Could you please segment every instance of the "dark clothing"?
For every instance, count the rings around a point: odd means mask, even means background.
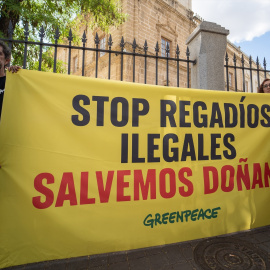
[[[0,77],[0,118],[1,120],[1,116],[2,106],[3,100],[5,88],[6,76],[2,77]]]

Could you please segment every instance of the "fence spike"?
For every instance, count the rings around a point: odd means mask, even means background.
[[[244,58],[243,53],[241,59],[242,64],[244,64]]]
[[[54,39],[55,37],[55,42],[56,44],[60,36],[59,27],[57,27],[55,31]]]
[[[229,59],[228,54],[226,51],[225,60],[227,63]]]
[[[132,47],[135,53],[135,49],[137,48],[136,38],[135,40],[135,37],[132,45]]]
[[[86,38],[86,34],[84,29],[84,32],[82,38],[83,45],[86,43],[87,39]]]
[[[147,41],[146,39],[143,47],[145,52],[146,53],[148,49]]]
[[[236,64],[237,58],[236,59],[236,54],[234,53],[233,61],[235,65]]]
[[[189,47],[187,45],[186,56],[189,57],[190,55]]]
[[[249,64],[252,64],[252,56],[250,54],[249,60]]]
[[[266,69],[266,65],[267,65],[265,57],[264,56],[263,64],[265,69]]]
[[[70,28],[69,33],[68,39],[70,43],[73,39],[72,30]]]
[[[159,51],[159,46],[158,42],[156,42],[155,51],[157,54]]]
[[[100,41],[99,38],[97,31],[95,37],[94,41],[96,45],[98,45]]]
[[[170,51],[169,43],[166,44],[166,50],[165,48],[166,54],[166,56],[169,57]]]
[[[178,44],[177,43],[176,52],[177,57],[179,57],[180,52]]]
[[[11,21],[9,21],[8,30],[8,35],[9,39],[11,39],[13,35],[13,27]]]
[[[256,64],[258,67],[260,63],[259,64],[259,59],[257,55]]]
[[[39,33],[40,41],[43,42],[43,39],[45,35],[45,33],[43,25],[42,25],[40,30]]]
[[[125,45],[123,36],[122,36],[120,44],[121,49],[123,50],[124,46]]]
[[[111,33],[108,40],[108,45],[110,49],[113,43],[111,35]]]
[[[27,41],[29,34],[28,22],[26,22],[24,28],[24,32],[25,38]]]

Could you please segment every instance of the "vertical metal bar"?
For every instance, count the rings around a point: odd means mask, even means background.
[[[82,53],[82,76],[86,75],[85,74],[85,46],[87,39],[86,40],[86,36],[85,29],[82,37],[83,46]]]
[[[234,68],[235,80],[235,92],[237,92],[237,76],[236,63],[237,61],[235,53],[234,54],[233,60],[234,64]]]
[[[40,41],[40,45],[39,60],[39,69],[37,70],[41,71],[42,59],[42,48],[43,44],[42,46],[44,35],[45,37],[45,32],[43,26],[42,26],[39,33]]]
[[[249,59],[250,69],[250,75],[251,89],[252,94],[253,92],[253,88],[252,73],[252,59],[251,55]]]
[[[135,82],[135,51],[137,47],[136,41],[134,37],[133,45],[132,43],[133,53],[133,82]]]
[[[265,57],[264,58],[263,64],[264,66],[264,76],[266,80],[266,65],[267,65]]]
[[[100,42],[97,32],[95,38],[94,42],[95,40],[96,50],[96,61],[95,74],[95,78],[99,77],[98,76],[98,62],[99,58],[98,60],[99,48],[98,49],[99,45],[99,41]]]
[[[123,58],[124,44],[124,40],[123,36],[122,36],[120,44],[121,52],[121,81],[123,81]]]
[[[180,84],[179,83],[179,56],[180,52],[178,44],[177,45],[176,51],[177,61],[177,86],[178,88]]]
[[[68,74],[70,74],[71,68],[71,43],[73,39],[72,32],[70,28],[68,39],[69,43],[69,48],[68,63]]]
[[[111,35],[110,34],[108,42],[109,50],[109,61],[108,74],[108,78],[110,81],[111,73],[111,50],[112,44],[113,44]]]
[[[258,57],[257,58],[256,62],[257,68],[257,77],[258,89],[260,86],[260,76],[259,75],[260,69],[259,65],[260,65]]]
[[[135,54],[133,55],[133,82],[135,82]],[[135,53],[135,52],[134,52]]]
[[[144,84],[148,83],[147,82],[147,51],[148,49],[147,42],[145,39],[144,48],[143,46],[145,53],[145,65],[144,72],[145,70],[144,75]]]
[[[190,82],[188,81],[190,81],[189,66],[190,61],[189,60],[190,52],[188,46],[186,51],[187,61],[187,88],[190,88]]]
[[[23,69],[26,69],[27,53],[27,45],[28,45],[27,43],[29,34],[28,23],[26,23],[25,26],[24,33],[25,37],[24,48],[24,54],[23,65]]]
[[[57,47],[59,36],[60,38],[59,28],[57,27],[54,38],[55,38],[55,44],[54,48],[55,46],[54,57],[54,65],[53,72],[56,73],[57,61]]]
[[[169,86],[169,58],[168,60],[170,51],[169,44],[170,43],[167,43],[166,48],[166,58],[167,56],[166,63],[166,85]]]
[[[85,44],[83,44],[82,55],[82,76],[86,75],[85,74]]]
[[[228,53],[226,52],[225,60],[226,62],[226,66],[225,64],[226,70],[226,82],[227,86],[225,87],[227,87],[227,91],[229,91],[229,77],[228,66],[228,62],[229,58],[228,57]]]
[[[242,61],[242,72],[243,86],[243,92],[247,92],[245,90],[245,77],[244,70],[245,70],[244,63],[244,57],[242,53],[241,63]]]
[[[159,46],[157,41],[155,49],[156,55],[156,85],[158,85],[158,60]]]

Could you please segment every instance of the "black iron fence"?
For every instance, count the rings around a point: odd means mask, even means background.
[[[91,51],[95,53],[94,64],[94,74],[90,75],[98,78],[99,64],[100,58],[98,57],[100,53],[108,53],[108,74],[107,78],[111,79],[112,55],[120,55],[120,75],[117,79],[123,81],[124,65],[124,55],[132,57],[132,68],[128,72],[132,72],[132,81],[135,82],[135,78],[136,58],[144,59],[144,78],[143,83],[148,84],[147,80],[148,64],[151,58],[155,65],[155,84],[158,85],[160,73],[166,73],[166,81],[165,85],[169,85],[170,76],[175,76],[176,86],[180,87],[180,63],[185,66],[186,78],[186,87],[190,87],[190,64],[196,64],[196,60],[190,60],[190,54],[188,46],[186,49],[185,58],[180,58],[180,54],[179,45],[176,46],[175,57],[171,57],[172,52],[168,43],[165,48],[161,48],[165,51],[165,56],[160,56],[161,49],[157,41],[154,49],[154,53],[149,51],[147,41],[146,41],[140,50],[135,38],[132,44],[129,43],[128,50],[126,48],[127,42],[125,42],[123,36],[118,47],[121,50],[112,50],[113,41],[110,34],[107,43],[107,49],[100,48],[100,39],[97,33],[94,39],[94,47],[86,47],[87,40],[85,30],[81,38],[82,46],[76,46],[72,45],[74,37],[71,30],[66,38],[66,44],[59,44],[60,34],[57,28],[54,34],[54,43],[44,42],[45,36],[45,32],[42,26],[39,32],[39,41],[30,41],[28,25],[25,24],[23,40],[17,40],[13,39],[13,30],[11,22],[8,29],[8,39],[2,39],[7,42],[10,48],[15,44],[23,44],[23,60],[22,67],[26,70],[28,59],[27,53],[30,45],[34,45],[39,47],[38,52],[38,56],[36,60],[38,63],[38,70],[41,70],[43,57],[44,48],[51,48],[53,57],[53,72],[57,71],[57,55],[60,49],[68,49],[67,70],[67,74],[71,74],[71,62],[72,50],[77,50],[81,51],[81,75],[85,77],[85,71],[86,65],[85,61],[86,57],[86,52]],[[258,59],[254,62],[251,57],[242,55],[241,59],[234,54],[230,65],[229,60],[228,53],[226,53],[225,62],[225,76],[226,90],[229,91],[257,92],[256,86],[259,87],[261,82],[264,78],[270,78],[270,70],[267,70],[265,58],[262,69]],[[176,69],[173,75],[169,75],[169,67],[173,62]],[[160,69],[159,64],[161,61],[167,67]],[[256,76],[257,82],[253,83],[254,76]],[[248,80],[247,75],[246,71],[249,73]],[[242,64],[238,65],[239,61]]]
[[[258,56],[255,63],[250,55],[249,59],[247,56],[241,55],[241,59],[238,59],[241,63],[239,66],[236,55],[235,52],[232,59],[234,65],[229,65],[229,59],[228,54],[226,51],[225,62],[225,66],[224,64],[226,75],[226,90],[229,91],[233,89],[235,92],[239,91],[248,92],[248,86],[250,86],[250,92],[257,92],[257,89],[253,89],[257,86],[259,88],[262,81],[266,78],[270,78],[270,73],[269,75],[270,70],[267,70],[265,57],[263,63],[263,68],[260,66]],[[257,80],[257,84],[256,86],[252,83],[255,75]],[[239,77],[241,81],[242,81],[240,86],[238,81]],[[248,74],[244,73],[248,70]],[[232,71],[232,73],[228,71]]]
[[[108,79],[111,79],[111,58],[113,54],[120,55],[121,59],[120,63],[121,69],[119,80],[123,81],[123,59],[124,55],[131,56],[133,59],[132,78],[135,83],[135,73],[136,57],[144,58],[144,83],[147,84],[147,64],[150,59],[155,59],[155,84],[158,85],[159,65],[159,61],[162,60],[166,62],[166,84],[168,87],[170,78],[169,69],[169,63],[176,62],[176,75],[177,87],[180,86],[179,66],[180,62],[184,62],[186,66],[187,78],[186,76],[187,87],[190,87],[190,64],[195,64],[195,60],[190,60],[190,54],[188,46],[185,53],[186,55],[186,59],[180,58],[180,54],[179,45],[176,46],[175,55],[177,57],[171,57],[172,53],[168,43],[165,49],[165,56],[160,56],[160,47],[157,41],[155,48],[155,54],[149,53],[147,41],[146,40],[143,46],[143,53],[139,53],[135,50],[138,48],[135,38],[132,44],[132,51],[128,52],[125,48],[126,45],[123,36],[119,45],[121,50],[112,50],[113,41],[111,35],[109,36],[107,44],[108,49],[104,49],[100,48],[100,40],[97,32],[94,41],[95,47],[91,48],[85,46],[87,41],[85,30],[81,38],[82,46],[74,46],[72,43],[74,37],[70,29],[67,39],[67,44],[60,44],[58,43],[60,36],[59,30],[57,28],[54,35],[54,43],[44,42],[45,34],[44,28],[42,26],[39,32],[39,41],[29,41],[29,32],[28,25],[25,23],[24,34],[24,40],[17,40],[13,39],[13,32],[12,25],[10,22],[9,26],[7,39],[1,39],[8,43],[11,49],[14,43],[24,44],[23,68],[26,69],[27,65],[27,51],[29,45],[35,45],[39,46],[39,55],[37,60],[39,64],[37,70],[41,70],[43,52],[45,47],[49,47],[53,49],[53,57],[54,59],[53,72],[56,72],[57,58],[57,54],[60,48],[68,49],[67,73],[71,74],[71,60],[72,50],[79,50],[82,52],[81,75],[85,77],[85,55],[87,51],[92,51],[96,53],[95,62],[95,72],[94,76],[98,78],[99,52],[108,53]]]

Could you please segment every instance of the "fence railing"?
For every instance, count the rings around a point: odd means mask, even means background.
[[[119,46],[121,50],[112,50],[113,41],[110,34],[107,43],[107,49],[100,48],[100,39],[97,33],[94,39],[95,47],[86,47],[87,40],[85,30],[81,38],[82,46],[76,46],[72,45],[74,37],[70,28],[69,34],[66,38],[67,44],[59,44],[60,34],[57,28],[54,34],[54,43],[44,42],[45,32],[42,26],[39,32],[39,41],[29,41],[29,32],[28,25],[25,23],[24,32],[24,40],[17,40],[13,39],[13,28],[11,23],[9,23],[8,34],[8,39],[2,39],[7,42],[10,48],[17,43],[24,45],[23,60],[22,67],[26,70],[28,61],[27,56],[28,47],[31,45],[39,46],[38,61],[38,70],[41,70],[44,48],[52,48],[53,54],[53,72],[56,72],[57,62],[57,56],[60,49],[68,49],[67,70],[67,74],[71,74],[71,62],[72,50],[78,50],[82,52],[81,63],[81,75],[85,77],[85,71],[86,65],[85,61],[86,57],[86,52],[91,51],[95,53],[94,65],[94,77],[98,78],[99,74],[99,57],[100,52],[104,53],[108,53],[108,74],[107,78],[111,80],[112,55],[120,55],[120,76],[119,80],[123,81],[124,63],[124,55],[132,57],[132,70],[128,71],[132,73],[132,81],[135,82],[136,58],[144,58],[144,78],[143,82],[147,85],[147,76],[149,59],[154,59],[155,64],[155,84],[158,85],[160,72],[166,72],[166,81],[165,85],[169,85],[170,76],[169,71],[169,65],[176,62],[176,71],[174,72],[176,77],[176,86],[180,87],[180,62],[184,63],[186,70],[186,84],[189,89],[190,85],[190,64],[196,64],[196,60],[190,60],[190,54],[188,46],[185,53],[186,58],[180,58],[180,51],[177,43],[175,53],[175,57],[171,57],[171,49],[168,42],[165,49],[165,56],[160,56],[160,47],[157,41],[154,52],[149,52],[146,40],[142,48],[143,53],[139,53],[138,46],[135,39],[131,45],[132,50],[127,51],[125,47],[127,43],[122,36]],[[247,62],[247,57],[242,54],[240,66],[238,65],[236,55],[233,56],[233,65],[229,65],[229,60],[228,53],[226,53],[225,60],[225,73],[226,91],[230,90],[247,92],[245,71],[249,71],[249,83],[251,92],[254,92],[253,77],[257,76],[257,83],[259,88],[262,78],[269,77],[270,70],[267,70],[265,57],[263,63],[263,69],[257,59],[255,63],[250,56]],[[161,70],[159,66],[160,60],[165,64],[166,68]],[[229,70],[233,70],[234,86],[232,82],[232,78],[229,74]],[[242,87],[238,87],[239,85],[238,79],[242,77]],[[239,76],[239,70],[242,74]]]
[[[248,66],[246,65],[247,63],[247,58],[246,60],[244,56],[242,53],[241,60],[241,65],[237,65],[237,58],[235,54],[235,52],[233,56],[233,65],[229,65],[229,59],[228,54],[226,51],[225,61],[225,65],[224,65],[226,73],[226,90],[229,91],[231,86],[237,93],[238,89],[238,70],[242,71],[242,74],[239,76],[242,77],[242,88],[243,92],[247,92],[246,85],[246,77],[245,70],[249,71],[249,77],[248,79],[252,94],[254,92],[253,81],[254,71],[257,77],[257,86],[259,89],[261,82],[260,80],[263,76],[263,78],[270,78],[269,74],[270,70],[267,70],[266,65],[266,61],[264,57],[263,64],[264,69],[260,65],[258,57],[257,56],[256,63],[253,61],[251,55],[248,59]],[[230,82],[229,73],[229,68],[233,69],[234,77],[234,88],[232,82]],[[256,68],[254,68],[254,65],[256,65]],[[268,77],[267,76],[268,73]]]
[[[82,46],[73,46],[72,43],[74,37],[70,28],[70,30],[67,39],[67,44],[60,44],[58,43],[60,36],[59,30],[57,28],[54,35],[54,43],[44,42],[45,34],[43,26],[41,28],[39,32],[39,41],[29,41],[29,32],[28,25],[25,23],[24,34],[24,40],[13,40],[13,31],[11,22],[9,26],[7,39],[0,39],[8,42],[10,49],[14,43],[24,44],[23,68],[26,69],[27,65],[27,51],[29,45],[39,45],[39,56],[37,60],[39,64],[38,70],[41,70],[42,60],[42,55],[45,47],[49,47],[53,48],[53,57],[54,59],[53,72],[56,72],[57,57],[58,49],[62,48],[68,49],[67,73],[71,74],[71,60],[72,50],[80,50],[82,53],[82,63],[81,75],[85,77],[85,53],[88,51],[92,51],[96,53],[95,62],[95,77],[98,78],[99,52],[108,53],[108,79],[111,79],[111,58],[113,54],[121,56],[121,65],[120,80],[123,81],[123,59],[124,55],[131,56],[133,59],[132,72],[133,82],[135,82],[135,72],[136,58],[140,57],[144,59],[144,83],[147,84],[147,67],[148,59],[155,59],[155,84],[158,85],[159,65],[159,61],[162,60],[166,62],[166,85],[169,86],[169,63],[175,62],[176,64],[177,87],[180,87],[180,78],[179,66],[180,62],[186,63],[187,77],[187,87],[190,87],[190,65],[191,63],[195,64],[196,61],[190,59],[190,55],[189,48],[186,49],[186,59],[180,58],[180,52],[178,44],[176,47],[175,53],[176,57],[171,57],[171,51],[169,45],[165,48],[166,53],[165,57],[159,55],[160,49],[158,42],[156,44],[155,49],[155,54],[150,54],[148,50],[148,45],[146,40],[143,46],[144,53],[135,52],[138,46],[134,38],[132,45],[133,52],[129,52],[125,50],[125,42],[123,36],[119,45],[121,50],[112,50],[112,46],[113,42],[110,34],[107,44],[108,44],[108,49],[100,49],[100,40],[97,32],[94,40],[95,46],[94,48],[86,47],[87,40],[85,30],[81,38]]]

